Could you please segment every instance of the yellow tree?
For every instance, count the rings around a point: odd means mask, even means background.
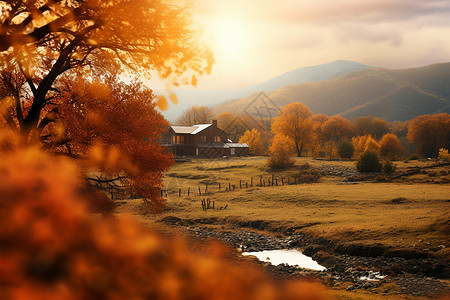
[[[308,147],[307,148],[311,151],[312,155],[317,155],[321,157],[325,157],[325,151],[324,151],[321,139],[323,125],[328,121],[329,117],[323,114],[315,114],[317,115],[313,115],[310,119],[312,121],[313,133],[310,143],[308,143]]]
[[[268,166],[272,169],[285,169],[293,164],[293,160],[292,158],[296,153],[295,149],[295,145],[292,139],[282,134],[275,134],[272,144],[269,149],[271,155],[268,161]]]
[[[352,138],[352,140],[354,148],[354,157],[358,157],[367,150],[370,150],[378,154],[380,153],[380,145],[375,141],[377,140],[373,139],[371,135],[363,135],[365,136],[360,136]]]
[[[393,134],[389,133],[386,133],[382,138],[379,144],[380,144],[380,155],[387,158],[391,160],[395,159],[399,159],[404,153],[404,150],[400,143],[400,142],[397,136]]]
[[[281,134],[290,139],[294,143],[296,151],[298,157],[301,157],[304,146],[309,142],[310,142],[313,136],[313,123],[311,119],[313,115],[312,111],[305,105],[299,102],[295,102],[285,106],[281,111],[279,116],[276,117],[272,125],[272,131],[274,135]]]
[[[218,115],[216,118],[218,122],[218,127],[227,133],[229,138],[233,141],[238,141],[241,136],[245,133],[247,129],[246,125],[241,118],[231,113],[227,112]]]
[[[243,136],[239,139],[239,143],[245,143],[249,146],[250,152],[259,155],[264,154],[265,151],[262,139],[261,138],[261,134],[257,129],[253,128],[251,131],[247,130]]]

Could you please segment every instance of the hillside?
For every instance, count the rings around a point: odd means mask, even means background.
[[[405,121],[420,115],[445,112],[450,113],[450,63],[442,63],[419,68],[392,70],[388,69],[375,68],[359,70],[339,77],[316,82],[305,83],[290,85],[267,93],[271,100],[280,107],[290,103],[298,101],[307,105],[314,113],[330,115],[340,114],[345,117],[351,119],[369,115],[386,119],[388,121]],[[241,112],[243,108],[247,107],[255,97],[254,93],[253,95],[233,101],[225,102],[215,108],[217,113],[226,111],[236,113]]]
[[[205,105],[210,106],[217,105],[225,101],[237,99],[247,96],[259,91],[269,92],[283,87],[288,85],[309,82],[315,82],[340,76],[359,70],[365,69],[371,67],[352,61],[339,60],[333,62],[316,66],[311,66],[299,68],[280,75],[261,83],[256,84],[235,89],[223,90],[185,90],[179,89],[174,91],[178,97],[179,101],[178,105],[171,106],[169,110],[162,112],[168,120],[174,120],[179,117],[183,110],[193,105]],[[156,91],[157,94],[164,94],[164,91]]]

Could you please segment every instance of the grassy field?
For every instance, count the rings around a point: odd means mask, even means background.
[[[267,157],[250,157],[246,158],[223,160],[196,160],[175,164],[165,176],[163,195],[167,201],[167,206],[163,213],[156,215],[148,214],[143,211],[140,199],[118,201],[117,215],[134,214],[144,225],[172,233],[184,233],[184,227],[165,226],[160,220],[170,216],[190,221],[190,224],[212,227],[217,230],[253,230],[238,227],[242,222],[263,221],[266,225],[264,234],[275,234],[276,229],[287,228],[333,239],[339,242],[378,243],[396,248],[420,251],[430,251],[449,259],[450,211],[450,186],[448,182],[450,178],[448,166],[436,168],[424,169],[417,175],[399,178],[390,182],[378,182],[374,180],[356,182],[342,182],[349,174],[357,180],[364,180],[356,171],[354,161],[333,161],[315,160],[308,158],[296,158],[294,168],[281,172],[270,172],[266,166]],[[335,299],[409,299],[407,295],[396,294],[376,294],[366,291],[345,291],[346,283],[341,288],[329,289]],[[317,182],[288,185],[287,180],[291,183],[294,177],[312,171],[317,170],[330,175],[320,177]],[[431,161],[411,161],[409,162],[396,162],[398,174],[416,167],[428,167],[436,163]],[[203,210],[201,202],[204,198],[214,202],[215,209]],[[259,186],[262,178],[266,186]],[[268,183],[274,178],[274,186]]]
[[[354,172],[355,163],[351,161],[325,161],[306,158],[297,158],[293,168],[282,172],[270,172],[265,165],[267,157],[249,157],[247,158],[220,160],[195,160],[188,162],[175,164],[167,174],[163,193],[167,201],[167,207],[162,214],[142,216],[138,200],[123,201],[117,212],[131,212],[140,216],[143,222],[151,223],[168,216],[191,220],[210,218],[216,218],[217,222],[207,225],[222,229],[232,229],[236,223],[244,221],[256,221],[260,220],[268,222],[267,229],[298,227],[301,231],[340,240],[350,240],[365,243],[376,242],[400,248],[429,249],[444,245],[448,248],[450,208],[450,184],[433,184],[425,182],[449,180],[448,166],[429,170],[421,174],[387,183],[374,182],[342,183],[342,175],[321,177],[317,183],[287,185],[287,179],[302,173],[306,162],[311,168],[333,168],[337,170],[346,169]],[[427,161],[396,162],[399,174],[413,167],[426,167],[436,162]],[[214,202],[216,209],[202,211],[201,199],[209,199]],[[267,185],[269,180],[278,178],[278,186],[259,186],[262,177]],[[230,185],[236,188],[226,191]],[[216,208],[225,207],[222,211]]]

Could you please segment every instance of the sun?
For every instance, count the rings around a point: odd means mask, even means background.
[[[245,47],[249,37],[246,35],[247,29],[244,22],[241,21],[232,17],[221,16],[216,18],[209,23],[207,28],[208,34],[207,33],[208,44],[210,44],[217,58],[230,58],[235,57],[243,53]]]
[[[218,24],[217,35],[217,44],[221,51],[230,54],[235,54],[239,52],[243,48],[245,40],[244,33],[244,26],[235,20],[231,19],[225,19]]]

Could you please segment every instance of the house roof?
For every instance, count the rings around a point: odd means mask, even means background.
[[[194,135],[202,131],[212,125],[210,124],[198,124],[200,125],[186,126],[171,126],[175,133],[180,134],[190,134]]]
[[[248,148],[249,146],[245,143],[225,143],[225,147],[228,148]]]
[[[195,128],[192,126],[171,126],[175,133],[182,134],[190,134],[197,128]]]
[[[248,148],[249,146],[245,143],[223,143],[225,144],[219,143],[215,143],[198,143],[197,146],[201,148],[222,148],[226,149],[231,148]]]

